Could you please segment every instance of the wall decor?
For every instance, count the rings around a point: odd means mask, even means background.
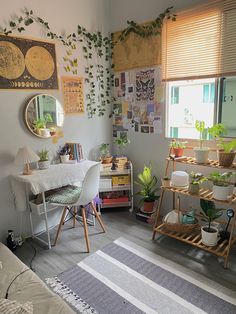
[[[0,35],[0,89],[58,89],[58,84],[56,60],[55,44],[51,42],[35,40],[27,38],[23,38],[10,36]]]
[[[79,77],[71,76],[62,76],[61,79],[62,90],[64,102],[64,110],[65,114],[82,114],[85,112],[84,107],[84,103],[83,82],[83,78]]]
[[[136,74],[136,100],[139,101],[153,101],[154,99],[155,90],[154,69],[147,69],[149,70],[139,71]]]

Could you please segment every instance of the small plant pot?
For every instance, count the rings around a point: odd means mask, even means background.
[[[217,200],[228,200],[228,198],[230,191],[230,186],[221,186],[213,185],[213,198]]]
[[[150,201],[152,202],[144,202],[143,207],[143,211],[149,213],[153,212],[154,205],[154,201]]]
[[[40,136],[45,137],[50,137],[51,135],[50,134],[50,130],[46,128],[40,128],[38,133],[39,133]]]
[[[227,153],[220,151],[218,151],[218,155],[219,163],[220,166],[228,167],[232,166],[235,156],[235,152],[231,152]]]
[[[218,239],[219,241],[218,233],[218,229],[215,227],[211,227],[209,231],[207,226],[205,226],[201,228],[201,231],[202,243],[207,246],[213,246],[217,245]]]
[[[200,148],[199,147],[195,147],[194,150],[196,162],[199,164],[204,164],[209,162],[209,149],[208,147],[204,147]]]
[[[40,170],[48,169],[50,166],[50,161],[48,160],[46,161],[38,161],[38,166]]]
[[[189,190],[188,188],[189,192],[189,193],[194,194],[199,194],[199,190],[200,188],[199,184],[194,184],[190,183],[189,186]]]
[[[174,152],[175,157],[182,157],[183,156],[183,152],[184,152],[183,148],[172,148],[173,150],[173,154]]]
[[[161,179],[162,185],[164,187],[170,187],[170,179]]]
[[[61,164],[62,163],[67,163],[69,160],[69,155],[60,155]]]
[[[109,157],[105,157],[101,158],[102,165],[103,164],[108,164],[112,162],[112,158],[114,157],[110,156]]]

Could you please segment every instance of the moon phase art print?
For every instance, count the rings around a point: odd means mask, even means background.
[[[55,43],[10,36],[0,35],[0,89],[58,89],[58,82],[56,60]]]

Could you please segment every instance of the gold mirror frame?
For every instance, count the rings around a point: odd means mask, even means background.
[[[64,121],[64,112],[63,108],[61,104],[54,96],[47,94],[38,94],[31,98],[30,98],[25,107],[24,114],[24,121],[29,131],[36,136],[43,139],[47,139],[57,135],[58,132],[63,125]]]

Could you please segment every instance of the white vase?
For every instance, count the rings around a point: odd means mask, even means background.
[[[227,200],[230,192],[230,186],[221,186],[213,185],[213,198],[217,200]]]
[[[62,163],[67,163],[69,160],[69,155],[60,155],[61,164]]]
[[[207,232],[208,226],[205,226],[201,228],[202,243],[207,246],[215,246],[217,243],[219,239],[218,234],[218,229],[215,227],[211,227],[212,232]]]
[[[195,147],[194,150],[196,162],[200,164],[208,163],[209,161],[208,156],[209,158],[209,149],[208,147],[204,147],[200,148],[201,147]]]

